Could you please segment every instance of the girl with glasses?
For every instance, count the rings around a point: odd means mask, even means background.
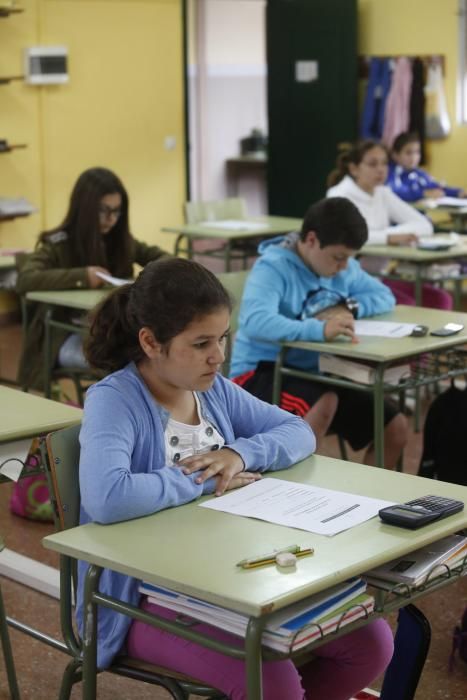
[[[109,274],[121,278],[131,278],[133,274],[133,263],[143,266],[168,254],[155,245],[148,245],[135,239],[130,232],[129,221],[129,200],[127,192],[118,176],[106,168],[95,167],[82,172],[73,188],[67,212],[61,224],[40,234],[35,250],[20,267],[16,289],[20,294],[40,290],[95,289],[105,284],[99,273]],[[43,389],[42,364],[42,349],[44,341],[44,308],[41,304],[32,313],[24,341],[18,379],[20,386]],[[82,351],[81,335],[57,331],[52,336],[52,353],[60,367],[87,367]],[[56,313],[56,319],[70,322],[70,310],[64,309]]]

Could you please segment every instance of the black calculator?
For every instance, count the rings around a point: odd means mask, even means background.
[[[404,504],[393,505],[379,510],[379,516],[383,522],[401,527],[412,529],[416,529],[432,522],[459,512],[464,509],[464,503],[458,500],[431,495],[429,495],[415,499]]]

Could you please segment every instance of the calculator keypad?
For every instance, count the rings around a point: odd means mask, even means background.
[[[408,502],[407,505],[418,507],[422,507],[428,510],[439,513],[446,516],[459,511],[463,509],[464,504],[460,501],[433,495],[429,495],[424,497],[418,498]]]

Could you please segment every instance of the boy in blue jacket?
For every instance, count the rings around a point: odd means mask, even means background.
[[[354,341],[354,319],[387,312],[393,308],[395,301],[391,291],[377,279],[363,271],[354,256],[367,240],[368,232],[366,222],[354,204],[345,198],[337,197],[319,201],[309,208],[300,231],[263,242],[258,249],[260,255],[247,280],[239,315],[239,328],[234,344],[230,375],[235,382],[265,401],[272,402],[273,372],[281,341],[330,341],[343,334]],[[318,440],[330,429],[345,438],[355,451],[368,446],[364,461],[368,464],[374,464],[373,435],[373,400],[367,393],[336,387],[331,393],[325,384],[292,377],[284,377],[281,396],[281,407],[305,418],[312,427]],[[390,400],[385,402],[384,464],[388,468],[394,468],[407,439],[407,421]],[[316,372],[318,367],[318,353],[291,349],[287,356],[287,364],[292,367]]]
[[[411,203],[426,198],[437,199],[444,196],[457,197],[465,197],[465,191],[461,188],[446,186],[435,180],[430,174],[418,167],[421,157],[421,146],[419,136],[414,132],[401,132],[393,142],[391,154],[392,160],[389,166],[388,178],[386,184],[403,200]]]

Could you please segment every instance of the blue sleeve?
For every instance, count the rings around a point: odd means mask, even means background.
[[[87,395],[80,437],[81,450],[79,470],[81,503],[88,516],[95,522],[110,523],[139,517],[194,500],[204,492],[211,492],[213,487],[212,480],[204,487],[195,483],[195,475],[185,476],[180,469],[165,466],[163,460],[165,449],[161,450],[161,461],[152,472],[149,463],[155,459],[149,453],[143,464],[136,464],[135,449],[136,442],[145,438],[141,434],[141,425],[144,421],[136,415],[129,398],[107,386],[102,386]]]
[[[262,401],[229,380],[221,379],[225,398],[225,406],[231,423],[235,438],[230,444],[226,445],[240,454],[247,470],[260,472],[284,469],[309,456],[316,448],[316,440],[311,428],[304,420],[268,403]]]
[[[265,263],[256,267],[250,275],[245,288],[240,311],[239,325],[249,337],[271,342],[292,341],[324,341],[324,321],[312,318],[303,320],[289,317],[280,313],[280,305],[286,294],[286,287],[285,280],[275,267]]]
[[[355,298],[359,303],[358,318],[361,318],[384,313],[393,309],[395,305],[395,299],[390,289],[379,280],[361,269],[360,264],[356,261],[352,261],[348,263],[352,266],[352,277],[349,287],[349,296]]]
[[[445,196],[458,197],[460,197],[462,192],[462,188],[458,188],[446,186],[441,188],[445,191],[444,192]]]

